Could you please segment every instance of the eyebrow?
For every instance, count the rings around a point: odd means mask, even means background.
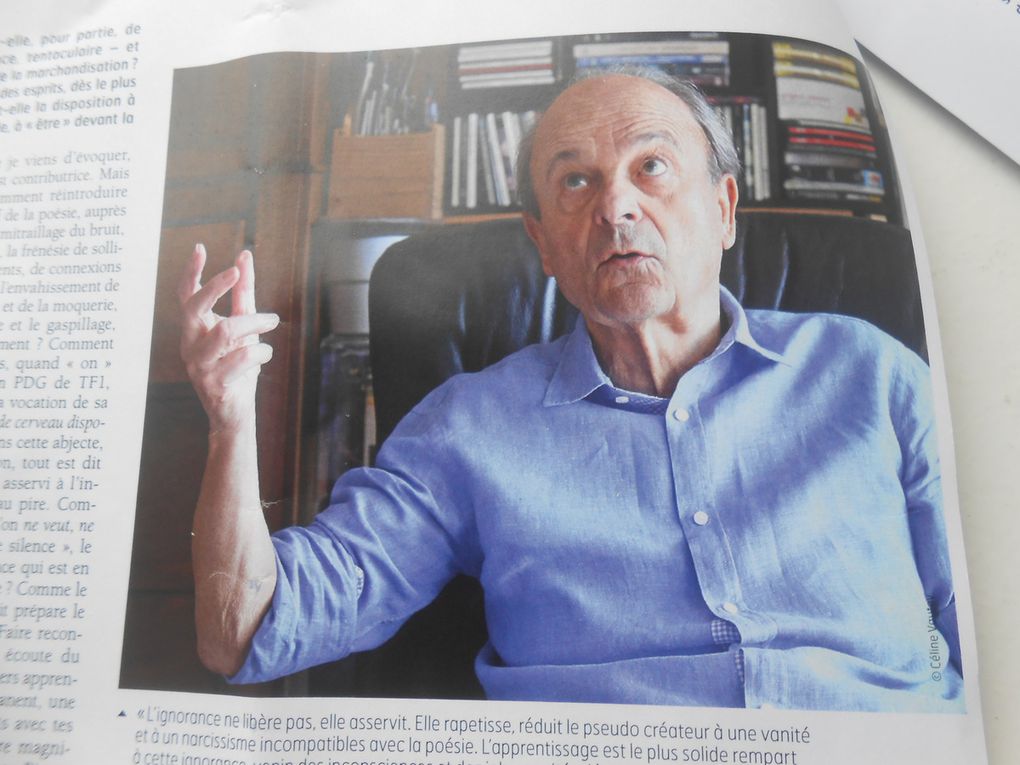
[[[649,131],[637,135],[626,141],[625,147],[629,148],[637,145],[659,141],[666,142],[679,151],[681,146],[672,133],[664,131]],[[580,156],[580,151],[573,149],[566,149],[558,152],[549,161],[545,175],[547,181],[550,178],[556,165],[561,162],[575,160]]]
[[[574,160],[579,156],[579,152],[575,150],[561,150],[554,155],[547,165],[547,169],[545,175],[547,182],[552,175],[557,163]]]

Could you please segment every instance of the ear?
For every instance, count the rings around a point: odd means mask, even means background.
[[[536,247],[539,253],[544,273],[548,276],[554,276],[551,266],[549,251],[546,245],[546,241],[541,221],[529,213],[525,211],[522,216],[526,232]]]
[[[736,234],[735,212],[737,207],[739,194],[737,181],[732,174],[726,174],[720,180],[718,186],[720,211],[722,218],[722,249],[726,250],[734,245]]]

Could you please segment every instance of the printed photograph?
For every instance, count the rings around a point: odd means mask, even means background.
[[[710,32],[586,35],[367,52],[270,54],[175,72],[145,424],[120,687],[245,695],[493,699],[852,711],[961,713],[965,705],[924,324],[914,252],[883,115],[861,63],[841,51],[798,39]]]

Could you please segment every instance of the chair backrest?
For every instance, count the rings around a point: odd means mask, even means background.
[[[517,218],[468,224],[443,226],[411,237],[391,247],[379,260],[371,276],[370,297],[371,358],[380,442],[420,399],[452,374],[478,370],[531,343],[550,340],[572,329],[577,313],[543,273],[537,252]],[[909,232],[901,227],[857,218],[783,213],[739,213],[737,242],[724,256],[721,279],[745,307],[846,314],[870,321],[926,358],[926,345],[914,256]]]

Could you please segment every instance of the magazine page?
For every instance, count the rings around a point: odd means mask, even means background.
[[[942,0],[927,2],[912,0],[890,4],[866,0],[840,3],[855,36],[866,47],[924,91],[1016,162],[1020,162],[1020,139],[1016,127],[1020,119],[1020,105],[1014,95],[1017,88],[1016,73],[1020,65],[1020,4],[1015,0],[999,0],[977,3]]]
[[[0,761],[16,763],[495,763],[499,762],[948,763],[985,761],[973,619],[960,525],[948,407],[928,263],[879,104],[839,13],[825,3],[639,3],[623,9],[493,3],[471,19],[454,8],[388,3],[207,6],[182,1],[169,13],[117,3],[5,9],[0,53],[2,389]]]

